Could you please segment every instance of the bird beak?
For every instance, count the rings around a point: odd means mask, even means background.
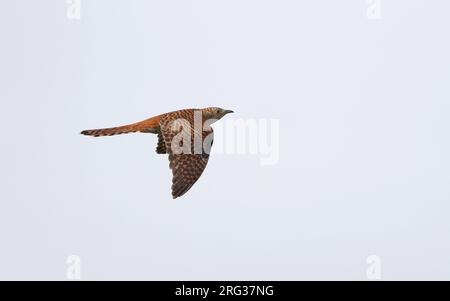
[[[232,113],[234,113],[234,111],[230,110],[225,110],[225,114]]]

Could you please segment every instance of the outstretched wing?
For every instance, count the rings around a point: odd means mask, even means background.
[[[188,191],[200,177],[207,165],[209,157],[209,153],[213,136],[213,132],[212,128],[205,129],[194,129],[194,110],[183,110],[177,112],[177,115],[168,115],[163,117],[160,123],[161,133],[165,146],[165,150],[169,155],[169,166],[172,171],[173,176],[172,181],[172,194],[173,198],[180,197]],[[172,143],[177,135],[184,135],[188,135],[191,143],[190,151],[181,153],[173,150]],[[180,118],[188,122],[182,127],[174,127],[173,122]],[[197,132],[202,139],[194,139]],[[197,153],[199,149],[202,153]]]
[[[194,184],[199,178],[203,172],[206,167],[209,157],[210,156],[204,156],[192,154],[174,155],[169,154],[170,167],[171,167],[173,175],[172,184],[172,195],[174,199],[186,193]]]

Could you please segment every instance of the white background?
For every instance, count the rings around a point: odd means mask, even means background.
[[[365,0],[278,0],[81,1],[81,20],[68,20],[66,1],[1,0],[0,9],[0,115],[1,137],[0,178],[0,279],[66,279],[66,256],[77,255],[81,258],[82,280],[201,280],[366,280],[367,256],[374,254],[382,259],[382,279],[450,279],[450,191],[449,88],[450,68],[449,1],[402,0],[383,1],[381,20],[369,20]],[[155,154],[156,136],[141,134],[95,139],[78,135],[82,129],[120,125],[179,108],[220,106],[237,112],[225,118],[274,118],[280,121],[280,161],[274,166],[260,166],[258,155],[213,155],[203,176],[185,196],[174,201],[170,196],[171,174],[166,156]]]

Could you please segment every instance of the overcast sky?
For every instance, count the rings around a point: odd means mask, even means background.
[[[155,1],[81,0],[80,19],[64,0],[8,0],[0,3],[0,123],[2,130],[0,167],[0,279],[67,280],[68,255],[80,259],[81,280],[365,280],[373,258],[381,268],[379,277],[386,280],[429,279],[450,279],[450,158],[450,68],[450,1],[410,0],[382,1],[381,12],[368,6],[365,0],[280,0],[185,0]],[[236,111],[216,124],[219,128],[234,119],[276,121],[280,126],[270,137],[278,139],[279,160],[267,166],[261,163],[262,154],[213,153],[202,177],[184,197],[172,201],[170,192],[171,178],[167,156],[155,154],[157,137],[146,133],[94,139],[79,135],[83,129],[121,125],[179,108],[218,106]],[[225,140],[226,134],[216,130],[215,144]]]

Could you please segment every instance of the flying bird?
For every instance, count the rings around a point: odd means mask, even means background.
[[[173,175],[172,180],[172,196],[174,199],[183,195],[190,189],[203,173],[208,161],[213,140],[213,130],[210,125],[233,111],[215,107],[209,107],[201,109],[184,109],[163,114],[132,124],[117,127],[87,130],[82,131],[81,134],[95,137],[116,135],[136,132],[157,134],[158,138],[158,142],[156,148],[156,153],[161,154],[168,154],[170,164],[169,165]]]

